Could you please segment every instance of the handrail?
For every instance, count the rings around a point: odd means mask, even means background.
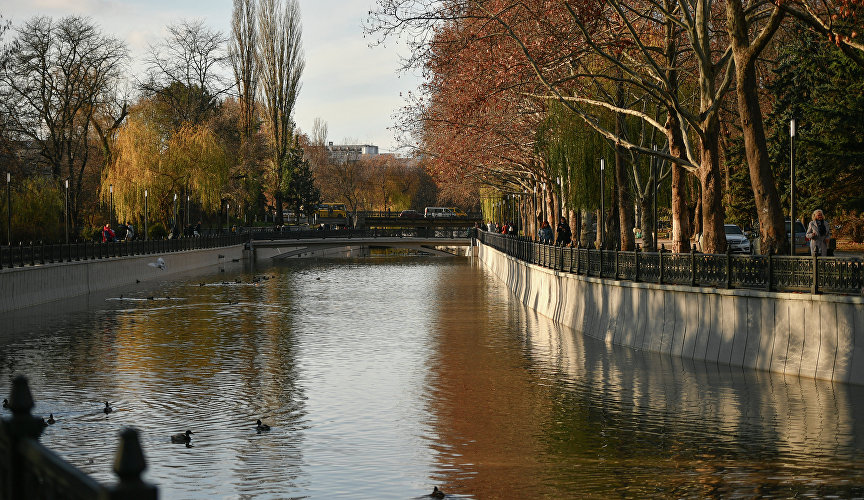
[[[249,235],[232,233],[221,235],[208,235],[197,237],[162,240],[139,240],[102,243],[85,241],[80,243],[60,244],[29,243],[29,245],[6,246],[0,247],[0,269],[32,266],[74,261],[103,259],[159,253],[165,253],[230,246],[248,242]]]
[[[472,228],[403,228],[381,229],[357,229],[349,228],[343,229],[281,230],[270,228],[252,228],[249,233],[252,240],[297,239],[359,238],[403,238],[407,237],[424,238],[444,238],[449,239],[470,238],[472,234]]]
[[[476,239],[512,257],[536,265],[574,274],[628,281],[705,287],[747,289],[782,292],[800,292],[860,295],[864,292],[864,260],[859,258],[778,256],[762,255],[706,254],[696,252],[694,246],[689,253],[672,253],[662,249],[658,252],[603,250],[574,247],[558,247],[538,243],[524,237],[499,234],[476,230]]]
[[[9,402],[13,417],[0,421],[0,500],[13,500],[27,498],[64,498],[74,500],[102,499],[107,500],[131,499],[138,500],[155,500],[159,497],[157,487],[144,482],[140,476],[147,467],[136,429],[128,428],[121,432],[121,440],[116,453],[113,469],[119,480],[116,485],[105,486],[76,468],[42,445],[38,441],[44,427],[43,420],[30,415],[34,405],[27,379],[21,375],[14,379]]]

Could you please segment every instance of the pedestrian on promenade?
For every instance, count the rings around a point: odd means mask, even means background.
[[[102,241],[103,243],[115,241],[115,232],[111,229],[110,224],[106,223],[103,228],[102,233]]]
[[[552,229],[548,221],[543,220],[540,228],[538,232],[538,236],[541,244],[552,244],[553,238]]]
[[[557,228],[556,245],[565,246],[570,245],[572,237],[572,233],[567,222],[565,218],[561,218]]]
[[[827,256],[828,252],[828,242],[831,238],[830,227],[827,221],[825,221],[824,214],[820,208],[813,212],[812,217],[807,229],[806,236],[810,243],[811,255],[813,255],[818,251],[818,256]]]

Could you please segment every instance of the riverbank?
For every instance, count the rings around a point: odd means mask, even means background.
[[[770,292],[755,290],[725,289],[631,282],[597,278],[561,272],[520,261],[479,242],[478,259],[509,287],[520,301],[554,321],[611,344],[623,345],[637,349],[791,375],[864,385],[864,297]]]
[[[244,244],[232,246],[93,260],[66,262],[22,268],[5,268],[0,271],[0,312],[4,312],[84,295],[142,281],[155,279],[178,273],[215,266],[243,258]]]

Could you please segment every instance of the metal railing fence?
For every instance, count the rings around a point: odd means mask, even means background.
[[[146,468],[146,461],[135,429],[128,428],[121,432],[120,441],[112,468],[119,479],[115,485],[103,485],[65,461],[38,441],[46,425],[44,419],[30,415],[34,404],[27,380],[19,375],[13,382],[8,408],[12,417],[0,420],[0,500],[37,499],[98,500],[157,500],[158,488],[142,481],[141,475]]]
[[[249,239],[246,234],[227,234],[175,239],[122,241],[105,243],[89,242],[62,244],[31,243],[0,247],[0,269],[41,265],[65,262],[93,260],[128,256],[175,252],[189,250],[223,247],[244,243]]]
[[[476,230],[476,236],[481,242],[514,258],[552,269],[581,275],[639,282],[707,287],[748,289],[783,292],[805,292],[861,295],[864,290],[864,262],[861,258],[746,255],[696,253],[695,246],[690,253],[673,253],[662,250],[658,252],[598,250],[540,244],[524,237],[504,235]]]
[[[253,240],[299,239],[356,238],[401,238],[405,237],[428,238],[445,238],[449,239],[468,238],[472,235],[472,228],[443,228],[399,228],[377,229],[354,229],[350,228],[342,229],[280,230],[269,228],[244,228]]]

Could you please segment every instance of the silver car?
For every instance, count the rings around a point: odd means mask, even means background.
[[[740,253],[751,254],[752,250],[751,243],[740,227],[735,224],[725,224],[724,227],[727,246],[732,253]]]

